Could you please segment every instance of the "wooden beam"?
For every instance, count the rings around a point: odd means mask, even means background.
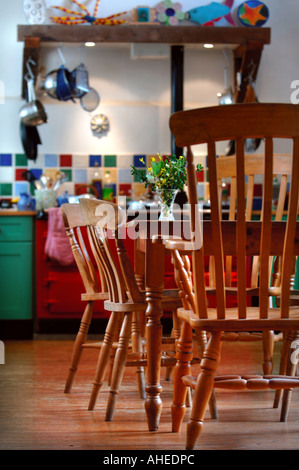
[[[185,26],[173,26],[169,27],[157,24],[153,25],[132,25],[128,24],[115,26],[99,25],[90,25],[86,26],[78,25],[54,25],[18,25],[18,41],[24,41],[26,37],[39,37],[42,42],[64,42],[77,43],[89,41],[99,42],[156,43],[179,44],[198,44],[207,42],[217,44],[245,44],[253,40],[262,44],[270,44],[270,28],[222,27],[208,27],[195,25]]]

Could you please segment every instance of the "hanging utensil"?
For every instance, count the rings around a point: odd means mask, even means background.
[[[31,126],[35,126],[40,125],[47,122],[47,115],[41,102],[35,98],[34,86],[34,82],[32,78],[27,78],[28,98],[28,103],[23,106],[20,111],[19,115],[24,125]]]
[[[81,105],[83,109],[89,112],[91,112],[95,110],[99,104],[100,100],[100,97],[98,93],[95,89],[91,88],[90,88],[89,92],[85,94],[81,97],[80,102]]]

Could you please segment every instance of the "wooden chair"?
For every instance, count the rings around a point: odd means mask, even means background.
[[[255,189],[256,182],[260,188],[264,172],[264,154],[250,155],[245,155],[244,166],[244,171],[246,180],[245,189],[246,209],[246,221],[252,220],[252,217],[260,218],[259,210],[254,211]],[[217,173],[220,214],[222,210],[223,193],[222,189],[223,185],[228,185],[230,194],[229,201],[228,220],[235,220],[236,212],[237,194],[236,171],[236,158],[234,154],[233,156],[222,156],[217,159]],[[273,183],[276,179],[279,183],[279,191],[272,206],[272,217],[277,221],[282,220],[284,213],[284,209],[286,202],[288,177],[290,177],[292,160],[291,155],[285,155],[275,154],[273,157]],[[274,343],[281,339],[281,333],[275,334],[273,330],[262,333],[240,332],[228,333],[223,336],[223,340],[257,341],[263,340],[264,352],[264,357],[263,368],[264,374],[271,374],[273,369],[273,361]],[[247,281],[248,287],[258,287],[259,265],[259,257],[255,256],[252,261],[248,256],[247,261],[249,267],[248,271],[251,275]],[[225,285],[230,288],[233,284],[232,273],[232,268],[233,256],[226,256],[225,261]],[[271,268],[271,283],[277,285],[279,278],[279,258],[275,258],[273,273]],[[211,275],[210,285],[214,285],[215,279]]]
[[[172,409],[173,431],[179,431],[185,410],[184,404],[187,385],[194,389],[192,410],[187,427],[187,449],[193,449],[203,425],[205,410],[211,395],[213,388],[244,389],[291,389],[299,386],[298,378],[284,375],[248,376],[237,375],[215,377],[219,360],[223,332],[236,331],[283,331],[290,334],[299,329],[299,306],[290,306],[290,284],[293,268],[294,257],[299,255],[299,229],[297,220],[299,183],[299,107],[287,104],[258,104],[254,103],[208,108],[178,112],[170,117],[170,128],[175,137],[177,146],[187,148],[188,197],[190,206],[190,223],[191,233],[195,233],[195,240],[188,243],[167,241],[167,246],[181,262],[183,254],[192,252],[192,271],[194,295],[193,308],[178,308],[178,315],[183,321],[182,334],[178,343],[177,360],[174,377],[174,397]],[[260,221],[245,221],[245,198],[244,141],[245,137],[265,139],[265,153],[262,216]],[[219,189],[217,181],[216,141],[236,140],[237,217],[235,221],[222,221],[219,212]],[[293,146],[287,221],[272,221],[273,138],[291,139]],[[211,203],[211,221],[203,221],[203,228],[197,221],[197,198],[195,169],[191,145],[207,143],[210,197]],[[209,340],[197,379],[191,378],[191,367],[187,358],[191,345],[192,329],[209,332]],[[259,287],[246,288],[246,256],[259,256]],[[237,287],[226,287],[224,277],[224,255],[237,255]],[[204,254],[215,256],[215,287],[206,288],[204,273]],[[281,281],[277,287],[269,287],[270,262],[273,256],[281,257]],[[182,287],[191,283],[182,262],[178,267]],[[259,307],[246,307],[246,295],[258,295]],[[226,297],[228,293],[237,296],[237,308],[226,308]],[[217,302],[216,308],[207,307],[206,296],[215,293]],[[269,296],[279,296],[280,307],[269,307]],[[203,234],[203,244],[199,243]]]
[[[104,339],[105,347],[100,350],[92,393],[89,405],[89,410],[94,409],[98,395],[102,385],[104,376],[111,351],[112,343],[117,328],[118,318],[122,318],[122,326],[119,334],[118,345],[114,359],[106,415],[106,421],[112,421],[117,397],[121,384],[125,366],[145,367],[147,364],[146,353],[141,346],[141,336],[138,329],[137,342],[139,346],[134,348],[132,356],[127,354],[130,341],[132,328],[132,322],[139,312],[144,313],[146,309],[145,295],[139,289],[130,260],[127,253],[123,239],[124,233],[119,225],[123,216],[123,211],[116,205],[107,201],[80,199],[81,214],[88,231],[90,246],[99,269],[104,275],[109,298],[104,302],[105,309],[112,313],[109,322],[109,330],[106,330]],[[176,309],[182,303],[176,290],[164,291],[163,308],[175,312],[173,319],[173,325],[176,332],[175,337],[179,337],[180,324],[177,320]],[[166,350],[162,356],[161,365],[167,367],[174,366],[175,358],[168,355]]]

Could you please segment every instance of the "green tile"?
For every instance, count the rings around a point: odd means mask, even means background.
[[[116,167],[116,155],[105,155],[104,158],[104,166],[107,167]]]
[[[27,158],[25,154],[16,154],[15,157],[15,166],[18,166],[22,167],[27,166],[28,162]]]
[[[12,183],[1,183],[0,186],[0,195],[3,196],[12,196]]]
[[[144,174],[144,175],[146,174],[146,170],[144,169],[137,169],[137,171],[139,175]],[[138,175],[134,175],[134,182],[140,182],[137,176]]]
[[[66,181],[71,182],[72,180],[72,170],[70,169],[61,168],[61,171],[67,175],[68,176],[68,180]]]

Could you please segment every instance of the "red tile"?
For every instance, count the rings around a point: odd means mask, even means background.
[[[63,167],[72,167],[72,155],[68,154],[61,154],[60,157],[60,166]]]
[[[204,182],[204,171],[200,171],[196,172],[197,181],[200,182]]]
[[[131,195],[132,185],[130,184],[119,184],[119,195],[124,195],[129,196]]]
[[[25,177],[24,179],[22,175],[26,170],[27,172],[27,168],[19,168],[15,169],[15,180],[18,181],[26,181],[26,180]]]

